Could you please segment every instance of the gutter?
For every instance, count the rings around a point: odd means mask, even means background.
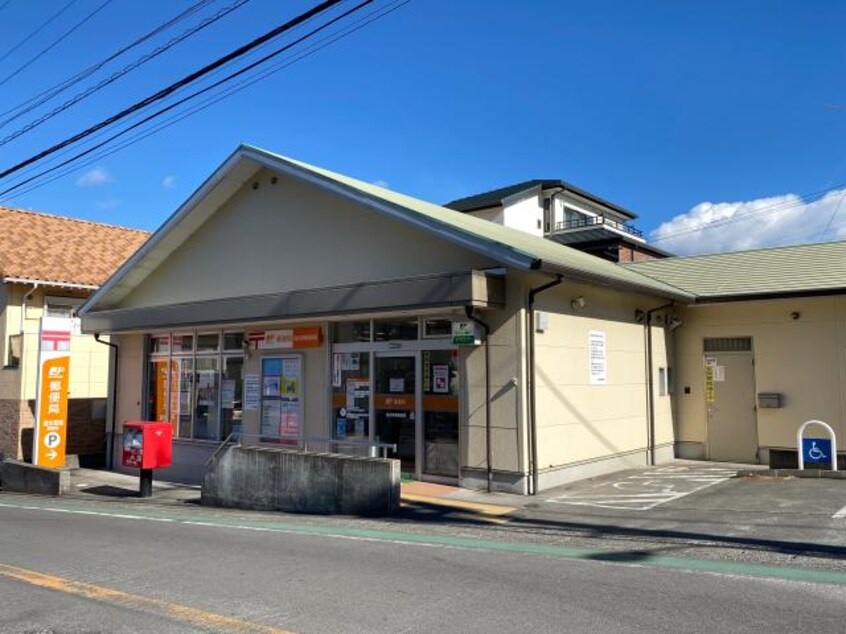
[[[114,343],[106,341],[100,339],[100,333],[95,333],[94,338],[97,343],[108,346],[114,351],[114,358],[112,370],[112,375],[109,382],[109,391],[107,405],[110,405],[108,414],[111,420],[110,425],[111,429],[107,445],[107,469],[112,470],[114,467],[114,442],[116,430],[116,404],[119,350],[119,346]]]
[[[555,280],[530,290],[527,299],[527,351],[529,406],[529,419],[528,423],[529,441],[529,463],[531,474],[531,486],[530,495],[537,495],[538,485],[539,472],[537,458],[538,453],[535,384],[535,331],[534,304],[536,296],[543,292],[563,283],[563,276],[558,274]]]
[[[485,333],[485,422],[487,493],[492,492],[493,469],[492,468],[492,450],[491,397],[490,364],[490,347],[489,343],[490,335],[490,325],[476,317],[472,306],[465,306],[465,312],[468,318],[483,328]]]

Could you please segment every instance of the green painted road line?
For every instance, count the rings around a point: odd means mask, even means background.
[[[218,515],[195,515],[147,509],[116,509],[110,504],[47,503],[27,499],[26,503],[0,502],[0,508],[6,508],[100,516],[115,519],[143,520],[245,530],[254,530],[292,534],[362,540],[395,544],[453,548],[482,551],[537,555],[632,566],[646,566],[699,572],[839,585],[846,585],[846,573],[754,564],[655,555],[642,551],[608,551],[560,546],[431,534],[285,523],[274,520],[223,517]]]

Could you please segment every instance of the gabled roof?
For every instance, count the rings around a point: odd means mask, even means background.
[[[218,169],[155,233],[147,243],[126,262],[80,310],[82,315],[96,307],[113,308],[172,253],[228,199],[260,169],[265,168],[306,181],[397,220],[436,234],[452,242],[487,256],[505,265],[525,270],[537,270],[587,281],[685,301],[692,299],[688,294],[670,286],[595,257],[530,234],[452,210],[248,145],[241,145]]]
[[[697,256],[669,258],[623,265],[628,270],[634,271],[679,288],[696,295],[699,302],[711,300],[818,294],[846,291],[846,241],[841,241]]]
[[[0,207],[0,275],[6,281],[28,281],[93,288],[100,285],[134,252],[148,239],[150,232],[6,207]]]
[[[500,206],[503,200],[511,196],[539,186],[544,190],[556,188],[560,188],[593,202],[611,209],[631,219],[636,219],[636,214],[622,207],[604,199],[594,194],[559,179],[535,179],[510,185],[478,194],[448,202],[444,206],[457,211],[468,212]]]

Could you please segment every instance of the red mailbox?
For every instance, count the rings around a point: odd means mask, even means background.
[[[129,422],[124,424],[123,438],[122,465],[129,467],[137,467],[143,470],[149,470],[171,466],[172,456],[172,427],[170,422]]]

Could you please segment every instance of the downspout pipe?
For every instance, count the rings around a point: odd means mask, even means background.
[[[490,326],[475,315],[473,306],[466,306],[465,311],[468,318],[478,325],[484,330],[485,364],[485,426],[486,448],[486,464],[487,492],[492,492],[493,471],[492,464],[492,445],[491,400],[490,359]]]
[[[98,343],[108,346],[114,351],[114,358],[112,372],[109,383],[109,389],[108,402],[110,405],[109,418],[110,416],[110,431],[109,442],[107,448],[107,468],[111,471],[114,467],[114,442],[116,430],[116,403],[119,351],[119,345],[112,342],[105,341],[100,338],[100,333],[95,333],[94,338]]]
[[[31,289],[24,294],[22,299],[21,306],[20,327],[19,331],[21,335],[25,335],[25,330],[26,310],[28,301],[39,287],[39,283],[34,283]],[[21,345],[23,346],[23,340]]]
[[[26,314],[28,302],[39,287],[40,283],[34,283],[31,289],[23,295],[21,303],[20,326],[19,330],[20,338],[20,385],[19,389],[20,393],[19,398],[25,402],[27,393],[26,332]],[[18,442],[20,445],[20,432],[18,432]],[[33,449],[33,460],[34,458],[34,447]],[[37,381],[37,373],[36,375],[36,383]]]
[[[563,276],[558,274],[554,280],[538,287],[529,290],[527,301],[527,363],[528,367],[529,419],[528,424],[530,454],[529,459],[531,475],[531,486],[530,495],[537,495],[539,472],[537,457],[538,453],[535,387],[536,383],[535,372],[535,328],[534,305],[537,295],[563,283]]]
[[[656,449],[655,436],[655,419],[654,396],[653,365],[652,342],[651,322],[653,314],[674,306],[674,303],[670,303],[648,310],[644,313],[645,345],[646,396],[647,406],[647,449],[649,466],[655,466],[655,453]]]

